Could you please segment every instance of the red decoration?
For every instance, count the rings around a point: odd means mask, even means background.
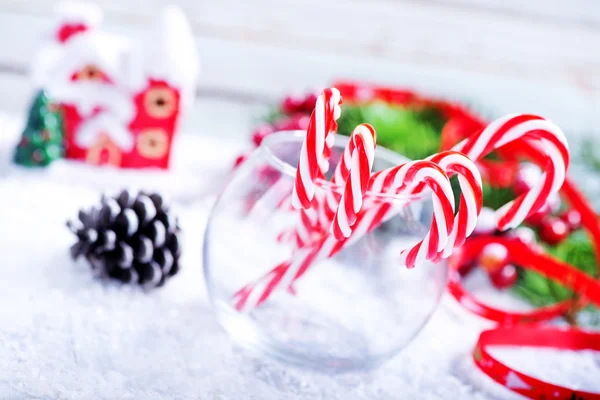
[[[57,33],[57,40],[62,43],[65,42],[78,33],[85,32],[88,28],[87,24],[80,23],[76,23],[74,24],[68,24],[62,25],[59,29]]]
[[[560,217],[569,227],[571,231],[579,229],[581,226],[581,215],[578,210],[570,209],[562,214]]]
[[[600,394],[583,392],[569,389],[533,378],[519,372],[495,360],[484,348],[489,345],[533,346],[575,350],[600,350],[600,336],[596,334],[588,334],[572,328],[566,330],[544,329],[537,327],[510,327],[519,324],[538,324],[566,314],[572,310],[585,307],[587,300],[600,307],[600,282],[581,271],[542,252],[533,248],[517,237],[480,236],[470,238],[462,248],[466,258],[477,254],[489,243],[499,243],[507,247],[512,262],[560,282],[581,296],[581,301],[569,300],[529,312],[510,312],[489,306],[481,302],[465,291],[461,283],[461,274],[456,270],[451,270],[448,286],[449,291],[465,308],[478,315],[497,322],[503,326],[481,334],[479,341],[472,355],[477,365],[483,372],[502,385],[531,399],[553,398],[600,399]],[[571,182],[567,179],[562,189],[563,196],[582,217],[582,223],[592,238],[594,244],[597,250],[600,243],[600,224],[593,210]],[[530,148],[526,151],[531,158],[542,157],[535,149]],[[523,381],[525,384],[514,385]],[[595,255],[600,257],[598,250]]]
[[[558,244],[567,238],[570,232],[570,229],[566,222],[561,219],[554,217],[550,217],[550,216],[543,219],[540,225],[539,234],[541,240],[550,245],[554,246]]]
[[[60,56],[50,59],[55,65],[43,65],[43,85],[53,99],[63,108],[66,158],[98,165],[106,164],[124,168],[139,168],[152,167],[166,169],[169,165],[171,149],[184,105],[193,99],[198,67],[193,36],[183,13],[175,7],[162,10],[155,25],[141,40],[132,43],[130,38],[118,36],[99,30],[98,25],[101,14],[95,7],[65,7],[58,11],[64,22],[60,24],[55,35],[57,42],[47,47]]]
[[[305,98],[301,96],[295,95],[292,95],[285,97],[281,104],[282,111],[287,114],[291,114],[304,111],[303,110],[305,102]],[[314,108],[314,101],[313,106]]]
[[[514,265],[508,264],[501,268],[491,273],[490,274],[490,279],[493,285],[498,289],[504,289],[512,287],[517,281],[518,277],[517,271]]]
[[[537,212],[529,216],[525,219],[525,223],[526,223],[534,227],[535,227],[539,226],[548,214],[549,214],[550,210],[548,207],[544,206]]]
[[[488,273],[492,274],[497,272],[504,268],[508,263],[509,258],[508,251],[505,247],[500,244],[492,243],[484,247],[479,258],[479,263]]]
[[[483,332],[480,337],[473,353],[473,359],[478,368],[487,375],[503,386],[530,399],[600,400],[600,393],[593,393],[575,390],[546,382],[527,375],[512,368],[496,359],[487,349],[492,346],[521,346],[559,349],[572,351],[591,350],[600,351],[600,334],[574,330],[564,330],[553,328],[523,327],[499,328]]]

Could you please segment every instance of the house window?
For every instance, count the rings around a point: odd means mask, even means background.
[[[149,116],[158,119],[164,119],[172,117],[176,110],[176,98],[175,93],[171,88],[165,87],[159,88],[152,88],[147,91],[144,98],[144,106]]]
[[[149,159],[160,159],[166,156],[169,148],[169,138],[167,134],[163,129],[154,128],[143,130],[138,137],[137,144],[137,149],[140,155]]]

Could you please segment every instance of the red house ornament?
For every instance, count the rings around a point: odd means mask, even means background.
[[[58,22],[51,40],[45,45],[36,61],[33,73],[38,82],[63,109],[66,158],[98,165],[110,165],[125,168],[168,168],[172,145],[183,112],[193,101],[199,67],[196,45],[187,19],[179,8],[169,7],[162,10],[151,28],[138,38],[129,38],[100,30],[101,13],[93,6],[68,3],[57,8]]]

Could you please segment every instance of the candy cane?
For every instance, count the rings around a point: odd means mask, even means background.
[[[361,211],[357,217],[357,221],[351,236],[347,239],[339,241],[330,236],[324,236],[299,251],[295,256],[292,263],[281,264],[253,284],[246,286],[236,294],[238,310],[259,305],[267,299],[276,286],[291,287],[292,283],[305,273],[309,267],[320,260],[334,255],[348,245],[356,241],[388,219],[396,213],[389,201]],[[432,163],[438,164],[441,170],[458,172],[462,192],[460,208],[452,225],[452,230],[447,238],[448,243],[441,251],[436,248],[437,253],[429,254],[434,261],[439,257],[446,257],[447,252],[469,235],[474,228],[481,205],[481,178],[474,164],[463,154],[451,150],[430,157]],[[396,174],[393,169],[382,171],[373,175],[369,190],[374,191],[391,191],[400,195],[421,193],[426,183],[420,184],[422,177],[415,177],[411,180],[406,178],[411,168],[413,174],[417,168],[424,168],[432,165],[425,162],[412,162],[395,168]],[[404,253],[403,259],[409,268],[422,261],[417,259],[408,264],[409,251]],[[453,214],[453,209],[447,209],[445,215],[438,217],[448,225],[448,216]],[[453,206],[453,198],[448,191],[448,185],[441,184],[445,187],[446,196],[450,195],[449,200]],[[413,248],[427,248],[423,240]],[[440,176],[439,171],[433,167],[434,175]],[[398,192],[394,192],[394,188],[399,188]],[[437,223],[433,221],[432,227]]]
[[[447,151],[430,157],[430,161],[439,165],[442,170],[458,172],[461,189],[461,205],[454,221],[447,245],[438,256],[445,258],[454,246],[458,246],[474,229],[481,206],[482,199],[481,192],[481,178],[474,164],[462,153]],[[290,284],[303,275],[310,266],[320,259],[333,256],[344,247],[353,243],[397,213],[388,201],[379,205],[365,209],[358,214],[355,227],[350,238],[337,242],[331,237],[321,238],[319,242],[313,243],[311,249],[300,254],[300,258],[296,258],[294,263],[286,265],[286,272],[280,266],[277,270],[281,275],[277,278],[283,281],[284,275],[290,276],[293,274]],[[399,184],[393,184],[392,180],[401,178],[401,174],[396,176],[388,170],[380,172],[374,175],[370,190],[390,190]],[[424,185],[418,184],[410,190],[410,181],[407,180],[400,185],[399,195],[406,193],[416,194],[422,192]],[[419,179],[412,180],[418,183]],[[431,259],[436,260],[436,256]],[[287,269],[292,269],[288,273]]]
[[[424,238],[410,249],[405,250],[401,252],[401,262],[409,268],[413,268],[415,264],[419,264],[426,260],[432,260],[436,258],[438,253],[443,250],[447,243],[452,229],[454,213],[454,195],[448,177],[440,166],[430,161],[416,161],[374,173],[370,188],[371,192],[394,193],[396,188],[416,186],[422,181],[433,190],[433,200],[434,214],[431,228]]]
[[[421,182],[425,182],[433,191],[434,213],[431,230],[424,239],[412,248],[423,249],[418,257],[406,258],[406,266],[411,268],[423,258],[433,259],[439,251],[443,250],[452,227],[452,219],[454,215],[454,199],[451,186],[447,176],[438,165],[430,161],[414,161],[392,168],[374,174],[368,190],[391,192],[395,194],[398,188],[404,188],[409,192]],[[306,271],[310,265],[333,255],[342,249],[345,241],[337,241],[332,235],[323,234],[317,241],[305,246],[295,253],[292,262],[282,263],[253,283],[247,285],[234,294],[235,306],[238,311],[258,306],[267,299],[276,287],[288,287]],[[362,209],[359,214],[354,232],[361,235],[370,230],[384,219],[391,207],[387,202],[385,207]]]
[[[263,303],[279,285],[281,280],[291,264],[287,263],[281,263],[255,282],[247,285],[242,288],[232,296],[236,310],[241,311],[246,308],[255,307]]]
[[[543,152],[549,156],[542,182],[520,197],[497,211],[498,227],[506,229],[517,225],[529,214],[536,212],[544,203],[547,196],[559,189],[565,176],[569,161],[568,146],[562,131],[552,123],[540,117],[527,115],[505,117],[495,121],[482,131],[457,145],[454,149],[465,153],[472,159],[481,158],[493,150],[516,140],[525,139],[534,143]],[[334,242],[331,237],[324,237],[311,244],[312,252],[303,251],[304,257],[295,259],[299,267],[287,264],[285,272],[280,268],[283,283],[289,269],[295,270],[294,280],[300,277],[312,263],[317,262],[316,257],[308,255],[323,251],[330,257],[334,255],[346,245],[352,243],[393,215],[390,204],[386,204],[361,210],[357,218],[356,226],[349,239]],[[468,215],[462,216],[461,208],[467,213],[474,208],[462,197],[459,212],[455,218],[456,222],[466,217],[468,223],[453,225],[446,247],[438,257],[447,255],[452,247],[460,245],[463,237],[458,228],[462,227],[466,237],[471,231]],[[460,183],[463,194],[469,192],[466,183]],[[405,252],[406,261],[410,252]],[[463,174],[465,181],[470,179]]]
[[[361,124],[356,127],[352,134],[343,156],[334,175],[340,183],[345,180],[344,189],[331,227],[331,231],[336,239],[340,240],[349,237],[351,233],[351,227],[356,221],[356,216],[363,204],[363,198],[366,192],[369,182],[374,159],[374,155],[376,143],[376,134],[374,128],[367,124]],[[346,154],[351,153],[349,162]]]
[[[300,248],[311,242],[314,238],[315,235],[317,235],[323,231],[323,210],[327,207],[323,207],[326,202],[326,191],[322,190],[314,192],[316,193],[311,203],[311,207],[307,209],[301,209],[298,211],[300,219],[295,229],[296,248]]]
[[[315,109],[311,116],[306,137],[301,150],[292,197],[292,203],[295,208],[309,208],[315,192],[315,181],[326,173],[329,167],[328,159],[330,154],[334,138],[332,133],[338,129],[336,121],[340,115],[341,96],[338,90],[334,88],[324,90],[318,97]]]
[[[446,258],[450,256],[454,248],[462,246],[466,239],[473,231],[477,223],[477,219],[482,207],[483,196],[482,195],[482,182],[480,174],[477,168],[473,162],[463,154],[455,151],[444,151],[428,158],[431,161],[439,165],[446,173],[455,172],[459,174],[458,178],[461,191],[461,197],[458,211],[455,217],[451,232],[446,246],[443,251],[439,253],[439,257]]]
[[[356,147],[356,140],[362,143],[367,143],[367,146],[373,148],[369,156],[371,160],[367,162],[372,166],[374,155],[374,148],[376,140],[376,134],[374,128],[367,124],[360,124],[354,131],[351,136],[337,165],[331,180],[331,188],[325,187],[321,190],[315,190],[315,194],[310,208],[300,210],[300,220],[292,235],[296,238],[297,247],[301,247],[316,233],[324,233],[329,229],[338,209],[342,196],[337,188],[344,186],[349,176],[352,162],[352,154]],[[356,135],[367,136],[366,138],[360,138],[355,140]],[[366,187],[368,179],[363,180]]]
[[[456,145],[453,150],[459,151],[467,155],[470,159],[475,160],[482,158],[493,150],[520,139],[533,140],[548,157],[546,166],[540,182],[529,190],[496,211],[497,225],[499,230],[504,230],[516,227],[529,216],[537,211],[543,206],[550,195],[558,192],[564,182],[569,162],[569,154],[568,145],[564,134],[561,129],[551,122],[541,117],[533,115],[510,115],[498,119],[489,124],[485,129]]]

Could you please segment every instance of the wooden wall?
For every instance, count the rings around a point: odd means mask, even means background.
[[[333,79],[343,77],[414,87],[436,95],[464,100],[491,116],[509,112],[538,112],[551,117],[571,132],[594,132],[600,110],[600,2],[589,0],[560,1],[476,0],[220,0],[172,0],[184,8],[193,25],[203,62],[203,75],[200,87],[201,102],[197,116],[202,122],[205,109],[236,110],[240,117],[239,129],[248,124],[256,106],[263,104],[289,90],[324,86]],[[46,0],[0,0],[0,64],[6,72],[0,78],[0,89],[17,83],[12,75],[23,71],[31,57],[32,48],[47,27],[54,1]],[[131,33],[141,30],[165,0],[97,0],[104,8],[109,29]],[[0,98],[0,106],[15,106],[19,99],[8,102]]]

